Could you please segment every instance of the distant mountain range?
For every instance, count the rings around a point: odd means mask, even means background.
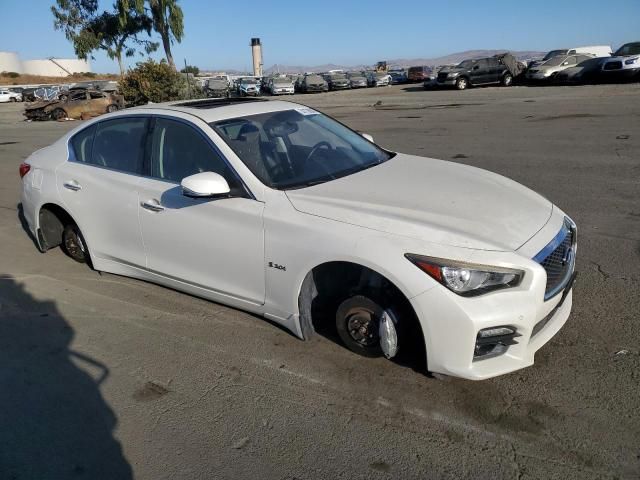
[[[433,66],[456,64],[466,59],[480,58],[506,52],[508,50],[470,50],[468,51],[454,53],[444,56],[433,58],[420,58],[408,59],[404,58],[396,59],[386,59],[387,63],[390,67],[404,67],[424,65]],[[312,66],[288,65],[277,64],[265,69],[267,75],[278,72],[287,73],[322,72],[339,69],[346,70],[363,70],[371,67],[374,65],[348,65],[328,64]],[[522,60],[527,59],[544,56],[546,52],[532,51],[511,51],[517,58]]]

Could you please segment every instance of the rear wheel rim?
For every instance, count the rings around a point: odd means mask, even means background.
[[[66,236],[65,241],[65,247],[68,253],[74,258],[83,259],[85,256],[85,249],[84,244],[81,238],[76,231],[72,231]]]
[[[379,343],[379,334],[378,329],[379,321],[374,312],[363,307],[350,309],[346,316],[346,324],[348,333],[352,340],[364,347],[371,347]]]

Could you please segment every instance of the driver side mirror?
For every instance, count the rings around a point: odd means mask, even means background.
[[[361,136],[372,143],[374,143],[374,141],[373,137],[369,134],[365,133],[361,133]]]
[[[220,175],[214,172],[202,172],[184,178],[181,182],[182,191],[183,195],[194,198],[204,198],[227,194],[230,192],[230,188],[226,180]]]

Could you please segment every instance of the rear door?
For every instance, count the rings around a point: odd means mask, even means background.
[[[248,192],[236,174],[216,147],[212,139],[198,126],[182,120],[158,117],[153,122],[150,146],[150,164],[146,172],[148,177],[141,182],[139,191],[140,199],[139,213],[149,270],[173,279],[256,304],[264,304],[265,290],[263,215],[264,204],[254,199]],[[231,196],[223,198],[191,198],[183,195],[180,183],[184,177],[206,171],[212,171],[224,176],[231,188]]]
[[[503,69],[503,65],[495,58],[490,58],[486,60],[487,64],[487,72],[486,81],[490,83],[496,83],[501,81],[501,76]]]
[[[56,174],[59,193],[66,207],[81,229],[91,252],[96,257],[141,267],[146,263],[138,219],[138,200],[137,189],[143,162],[148,121],[147,117],[127,116],[96,123],[76,134],[69,142],[69,160],[58,167]]]

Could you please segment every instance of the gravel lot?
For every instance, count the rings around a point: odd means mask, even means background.
[[[23,229],[18,216],[19,189],[18,164],[33,151],[54,141],[78,122],[25,123],[21,119],[21,105],[0,105],[0,472],[1,479],[227,479],[375,479],[488,478],[543,479],[640,478],[640,84],[548,88],[488,88],[465,91],[426,91],[416,85],[289,97],[325,111],[358,130],[371,133],[378,143],[390,149],[475,165],[511,177],[546,196],[573,217],[579,226],[578,275],[572,315],[563,330],[537,354],[535,366],[503,377],[482,382],[432,379],[383,359],[363,359],[323,337],[304,343],[261,318],[150,284],[93,271],[66,258],[59,249],[40,255]]]

